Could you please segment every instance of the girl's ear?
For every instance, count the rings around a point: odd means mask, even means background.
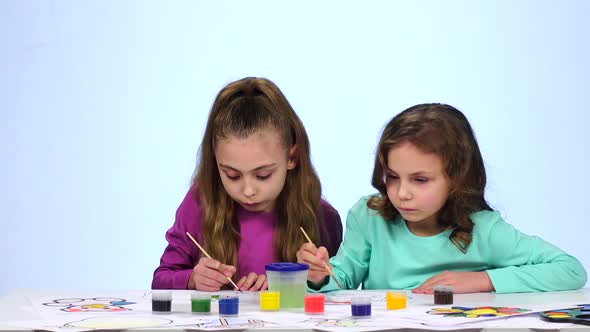
[[[292,170],[293,169],[297,166],[297,162],[298,162],[296,153],[297,151],[297,145],[293,145],[289,150],[289,154],[287,168],[288,170]]]

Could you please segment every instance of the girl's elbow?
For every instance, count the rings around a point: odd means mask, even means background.
[[[569,272],[571,283],[571,289],[577,289],[582,288],[586,285],[587,281],[587,273],[584,267],[580,262],[576,260],[576,265],[571,268]]]
[[[586,285],[587,281],[587,273],[583,266],[582,268],[581,266],[581,270],[579,273],[577,280],[577,285],[576,289],[582,288]]]

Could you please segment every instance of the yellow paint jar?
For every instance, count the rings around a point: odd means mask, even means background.
[[[278,311],[280,308],[280,293],[276,291],[261,291],[260,294],[260,307],[261,311]]]
[[[386,306],[387,310],[395,310],[402,309],[406,308],[406,293],[404,292],[386,292]]]

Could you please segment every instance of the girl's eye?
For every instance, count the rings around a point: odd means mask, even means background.
[[[229,180],[234,181],[238,180],[240,177],[239,175],[231,176],[228,174],[226,174],[226,176]]]
[[[421,183],[425,183],[429,181],[429,179],[427,178],[423,178],[419,177],[421,178],[416,178],[415,181]]]
[[[386,176],[388,180],[397,180],[399,177],[395,175],[389,174],[386,175]]]
[[[265,180],[269,178],[271,178],[269,177],[273,174],[271,173],[264,175],[259,175],[255,176],[257,177],[257,179],[261,180]]]

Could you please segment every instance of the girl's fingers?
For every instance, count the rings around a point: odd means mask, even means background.
[[[192,276],[195,287],[200,290],[199,286],[200,287],[206,286],[208,287],[219,288],[225,283],[223,280],[223,275],[218,272],[207,267],[200,261],[193,270]]]
[[[223,274],[228,277],[232,277],[235,272],[236,272],[236,268],[234,267],[235,266],[222,264],[220,267],[219,271]]]
[[[325,267],[315,266],[311,266],[311,264],[309,269],[310,271],[319,272],[324,272],[326,270]]]
[[[310,265],[310,268],[323,268],[324,265],[327,259],[320,258],[308,252],[305,252],[300,255],[299,261],[300,261],[309,265]]]
[[[450,282],[447,277],[450,274],[443,272],[442,272],[428,279],[421,285],[417,288],[416,287],[415,292],[424,293],[428,294],[433,293],[433,288],[438,285],[446,285]]]
[[[193,279],[195,287],[198,290],[209,291],[213,291],[218,290],[221,288],[222,284],[214,280],[210,279],[198,274],[197,273]]]
[[[320,247],[315,255],[317,257],[320,259],[327,259],[329,258],[329,254],[326,248],[322,246],[323,247]]]
[[[215,280],[222,285],[228,283],[227,277],[231,277],[235,271],[235,267],[228,265],[221,264],[219,261],[207,258],[208,257],[201,257],[195,269],[195,271],[202,276],[206,277],[206,278]]]
[[[262,287],[266,281],[267,278],[266,275],[262,274],[260,275],[259,275],[255,283],[249,290],[252,291],[256,291],[261,290]]]
[[[312,243],[307,242],[303,244],[300,249],[301,251],[305,251],[309,252],[314,255],[317,253],[318,249],[318,248]]]
[[[219,271],[209,268],[203,266],[199,269],[198,267],[198,270],[199,274],[204,277],[215,281],[223,285],[224,284],[228,282],[227,278],[221,273]]]
[[[430,281],[433,279],[431,278],[429,278],[423,283],[412,291],[415,293],[422,294],[429,288]]]
[[[245,282],[247,278],[248,277],[244,276],[237,282],[236,286],[237,284],[238,289],[241,289]]]
[[[258,276],[256,273],[252,272],[250,272],[246,278],[245,282],[244,283],[240,288],[242,290],[246,290],[250,289],[255,282]]]
[[[201,257],[198,263],[198,265],[201,265],[214,270],[219,270],[222,264],[219,261],[207,258],[208,257]]]

